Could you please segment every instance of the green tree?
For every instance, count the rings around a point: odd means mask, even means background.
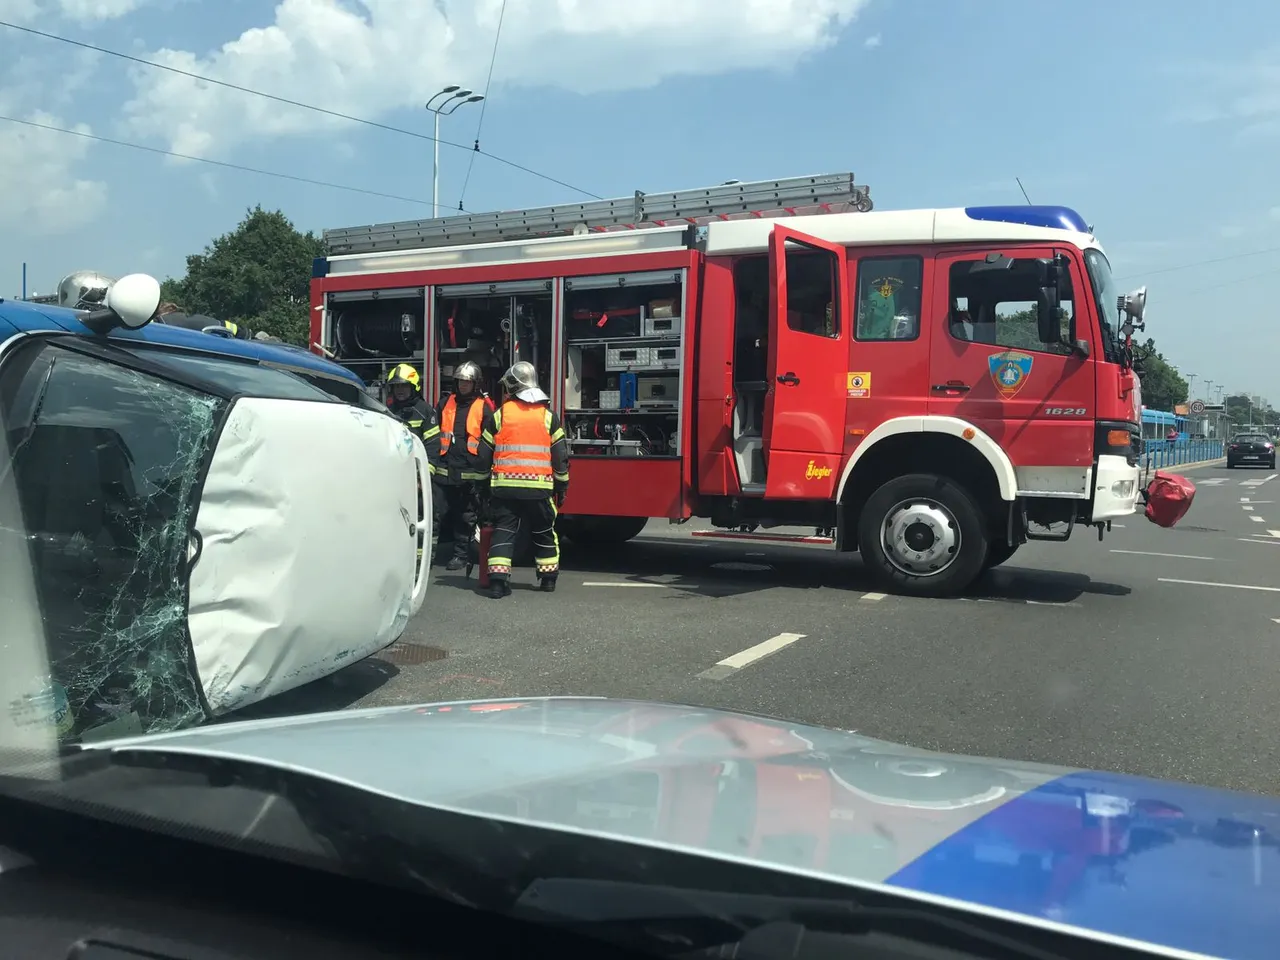
[[[1188,384],[1175,367],[1165,359],[1152,338],[1147,338],[1144,344],[1136,345],[1135,352],[1142,356],[1141,369],[1142,400],[1145,405],[1152,410],[1172,411],[1177,404],[1185,403],[1188,398]]]
[[[309,232],[301,233],[281,211],[266,212],[259,206],[252,209],[234,230],[212,241],[201,254],[187,256],[185,278],[166,280],[162,286],[163,298],[179,304],[187,313],[202,313],[274,335],[287,342],[306,347],[308,341],[311,267],[313,259],[324,254],[322,240]]]

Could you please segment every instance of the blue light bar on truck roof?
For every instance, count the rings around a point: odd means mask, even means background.
[[[1065,230],[1087,234],[1092,232],[1086,221],[1075,211],[1065,206],[1039,205],[1010,205],[1006,206],[977,206],[965,208],[965,214],[973,220],[1013,223],[1031,226]]]

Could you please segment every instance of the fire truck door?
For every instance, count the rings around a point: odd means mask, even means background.
[[[770,281],[770,329],[767,373],[768,379],[762,436],[765,462],[765,496],[792,499],[831,499],[840,473],[847,399],[848,313],[847,266],[845,248],[777,225],[772,230],[769,251]]]
[[[1093,448],[1095,368],[1084,353],[1073,348],[1073,339],[1090,339],[1086,311],[1077,324],[1075,310],[1088,294],[1073,257],[1066,253],[1058,261],[1052,296],[1045,300],[1046,267],[1056,262],[1053,248],[980,250],[937,257],[932,297],[929,413],[966,419],[995,439],[1010,457],[1017,473],[1019,490],[1042,496],[1088,497]]]

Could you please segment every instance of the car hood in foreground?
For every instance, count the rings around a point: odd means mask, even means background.
[[[257,762],[345,782],[415,803],[674,846],[715,857],[728,855],[848,882],[882,884],[1178,949],[1222,956],[1269,957],[1280,938],[1280,800],[1120,775],[931,753],[844,732],[698,707],[589,698],[538,698],[371,709],[215,725],[169,734],[92,744],[89,750],[144,749]]]

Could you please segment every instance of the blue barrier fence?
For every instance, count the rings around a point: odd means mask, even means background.
[[[1180,465],[1222,458],[1224,454],[1224,442],[1219,439],[1181,439],[1174,441],[1147,439],[1144,444],[1144,451],[1142,457],[1142,467],[1144,471],[1163,469]]]

